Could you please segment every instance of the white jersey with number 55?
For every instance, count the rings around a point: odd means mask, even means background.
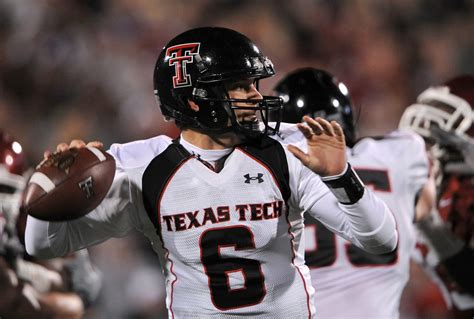
[[[380,139],[365,138],[348,151],[348,159],[366,185],[372,188],[389,207],[396,218],[399,235],[398,250],[385,255],[371,255],[354,246],[342,238],[335,235],[307,214],[305,231],[306,249],[306,262],[311,270],[312,282],[315,289],[315,297],[316,311],[320,318],[398,318],[400,298],[409,276],[409,262],[411,253],[415,246],[415,229],[413,224],[415,217],[415,204],[417,195],[427,180],[429,167],[423,140],[415,134],[396,131]]]
[[[309,215],[305,214],[306,265],[310,267],[313,287],[315,291],[316,317],[325,319],[370,318],[379,319],[384,318],[398,318],[400,298],[409,276],[409,265],[410,255],[415,247],[415,229],[413,224],[415,216],[415,203],[417,195],[427,180],[429,167],[424,142],[419,136],[408,132],[395,131],[380,138],[363,138],[351,149],[347,149],[348,160],[366,185],[374,190],[378,196],[388,205],[396,219],[399,236],[398,249],[392,253],[381,255],[368,254],[332,232]],[[299,132],[282,131],[288,135],[282,136],[285,143],[293,143],[302,137]]]

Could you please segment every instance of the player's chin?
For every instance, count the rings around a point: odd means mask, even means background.
[[[241,121],[239,121],[239,124],[243,129],[256,132],[260,130],[260,122],[259,120],[255,118],[256,119],[244,119]]]

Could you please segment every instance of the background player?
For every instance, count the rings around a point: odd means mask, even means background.
[[[372,188],[388,205],[396,218],[399,235],[398,249],[392,253],[381,255],[370,255],[333,233],[309,215],[305,215],[306,264],[310,267],[312,280],[315,291],[316,310],[321,318],[398,318],[401,294],[408,280],[410,256],[415,246],[415,232],[413,221],[419,217],[415,216],[415,205],[419,194],[425,186],[428,187],[429,164],[422,138],[413,133],[396,131],[381,137],[357,140],[353,116],[353,108],[347,87],[327,71],[312,68],[302,68],[294,71],[283,78],[274,88],[275,93],[284,100],[282,122],[299,123],[304,115],[314,117],[318,116],[339,122],[345,132],[348,158],[365,184]],[[303,137],[296,132],[282,136],[285,142],[294,142]]]
[[[27,179],[26,162],[22,147],[9,135],[0,130],[0,289],[1,293],[0,304],[0,318],[62,318],[67,319],[83,318],[84,310],[97,298],[101,285],[100,274],[92,267],[86,250],[80,251],[73,256],[63,259],[56,259],[46,263],[40,263],[25,255],[23,241],[26,216],[20,213],[20,198]]]
[[[419,95],[416,103],[406,109],[400,121],[400,127],[412,129],[424,137],[429,147],[429,152],[433,159],[437,185],[437,209],[430,212],[430,214],[420,222],[420,244],[415,257],[434,278],[441,288],[447,304],[455,318],[471,318],[474,312],[474,278],[472,270],[474,266],[474,242],[473,238],[474,224],[474,127],[473,123],[474,115],[474,77],[470,75],[461,75],[447,81],[441,85],[430,87]]]

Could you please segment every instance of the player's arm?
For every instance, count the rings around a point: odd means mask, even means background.
[[[17,259],[14,266],[19,279],[32,285],[35,290],[39,292],[71,292],[77,294],[82,300],[85,306],[87,307],[94,303],[98,296],[102,285],[102,273],[92,263],[87,249],[83,249],[72,254],[64,258],[58,258],[46,260],[36,260],[32,261],[21,259]]]
[[[44,318],[65,319],[78,319],[83,318],[84,312],[84,306],[83,302],[79,296],[75,293],[71,292],[51,292],[42,294],[38,295],[39,306],[40,304],[41,315],[35,313],[31,314],[27,314],[26,318],[39,317],[44,316]]]
[[[377,197],[371,190],[366,189],[361,198],[354,203],[350,204],[341,202],[337,200],[332,192],[328,191],[326,186],[319,180],[319,185],[314,180],[312,189],[318,188],[326,191],[322,196],[312,191],[302,196],[300,201],[304,210],[323,223],[328,229],[350,241],[357,246],[368,252],[376,254],[381,254],[393,251],[397,247],[398,235],[396,229],[394,217],[384,202]]]
[[[444,268],[450,279],[458,285],[464,293],[466,292],[474,296],[474,277],[472,272],[474,268],[474,250],[460,239],[456,237],[439,216],[437,211],[433,210],[430,214],[421,219],[417,224],[419,229],[428,242],[431,248],[436,255],[440,266]]]
[[[448,278],[443,277],[444,281],[449,280],[453,282],[460,288],[462,292],[466,292],[474,296],[474,277],[471,272],[474,268],[474,250],[469,245],[459,238],[457,238],[453,232],[448,226],[445,221],[443,221],[435,207],[423,203],[427,202],[431,205],[432,197],[436,197],[432,190],[427,190],[424,188],[417,205],[417,212],[419,219],[417,222],[417,227],[427,241],[432,251],[436,256],[436,260],[439,260],[438,267],[442,267],[444,272],[448,274]]]
[[[376,197],[373,192],[367,189],[347,162],[345,151],[345,142],[342,128],[334,121],[330,123],[320,118],[314,119],[305,116],[304,120],[308,125],[297,124],[306,139],[307,147],[305,152],[293,145],[289,145],[288,150],[308,169],[302,169],[296,186],[297,202],[312,215],[320,220],[330,229],[350,240],[358,246],[372,253],[386,253],[392,251],[396,248],[398,237],[395,224],[395,219],[384,202]],[[327,188],[322,186],[316,173],[320,176]],[[318,194],[317,189],[327,190]],[[331,192],[327,192],[328,187]]]
[[[435,209],[436,203],[436,183],[432,173],[427,181],[423,186],[418,195],[416,199],[415,214],[415,222],[418,222],[423,219],[430,215],[431,211]]]
[[[131,201],[131,192],[128,177],[122,172],[117,172],[110,190],[105,198],[98,207],[91,212],[84,216],[75,220],[64,222],[50,222],[39,220],[29,215],[25,233],[25,245],[26,249],[29,254],[38,258],[51,258],[65,256],[72,252],[79,250],[92,245],[98,244],[112,237],[124,237],[133,227],[130,217],[131,212],[134,208]]]
[[[0,257],[0,287],[1,291],[0,306],[0,317],[5,318],[39,318],[58,318],[71,319],[82,318],[84,310],[82,301],[76,293],[51,292],[43,293],[37,291],[33,286],[19,278],[13,268],[7,263],[3,257]]]
[[[17,295],[17,287],[19,283],[14,271],[2,256],[0,256],[0,288],[2,297],[0,299],[0,318],[5,311],[9,309],[16,303]]]
[[[113,237],[123,237],[134,227],[130,216],[136,213],[135,202],[142,200],[138,196],[139,192],[133,189],[135,186],[121,167],[117,165],[115,176],[112,184],[106,196],[99,206],[83,217],[73,220],[65,222],[50,222],[44,221],[28,216],[25,234],[25,244],[27,252],[31,255],[40,258],[51,258],[65,256],[70,253],[101,242]],[[83,147],[86,145],[81,141],[73,141],[68,147]],[[56,151],[63,151],[65,146],[61,143]],[[93,142],[90,146],[98,147]],[[45,158],[50,154],[46,153]]]
[[[441,217],[435,205],[437,196],[436,191],[435,176],[438,172],[432,172],[429,180],[422,191],[416,207],[417,219],[417,227],[427,241],[432,251],[436,256],[439,261],[438,267],[442,267],[444,272],[450,277],[442,280],[451,280],[464,292],[474,295],[474,276],[472,276],[472,269],[474,269],[474,251],[467,243],[456,236],[453,231]],[[470,220],[460,220],[459,224],[469,224]]]

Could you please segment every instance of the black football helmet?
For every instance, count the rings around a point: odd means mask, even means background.
[[[278,120],[273,127],[268,126],[269,112],[281,112],[281,98],[265,96],[261,99],[230,99],[224,84],[230,81],[250,79],[257,81],[263,78],[269,77],[275,74],[272,62],[262,54],[256,45],[244,35],[229,29],[217,27],[204,27],[190,30],[178,35],[167,44],[163,49],[157,60],[154,72],[154,91],[163,115],[167,119],[173,119],[179,123],[202,130],[206,132],[220,134],[231,130],[251,137],[277,133],[279,126]],[[234,111],[250,107],[256,110],[259,121],[250,123],[239,123]],[[191,110],[188,104],[188,100],[195,102],[200,107],[198,112]],[[249,103],[243,108],[242,103]]]
[[[300,123],[304,114],[313,117],[321,117],[330,121],[335,120],[342,126],[345,135],[346,143],[350,147],[354,145],[355,139],[355,129],[353,117],[352,103],[346,86],[332,75],[325,71],[309,67],[295,70],[282,79],[274,88],[275,93],[283,99],[282,121],[289,123]]]

